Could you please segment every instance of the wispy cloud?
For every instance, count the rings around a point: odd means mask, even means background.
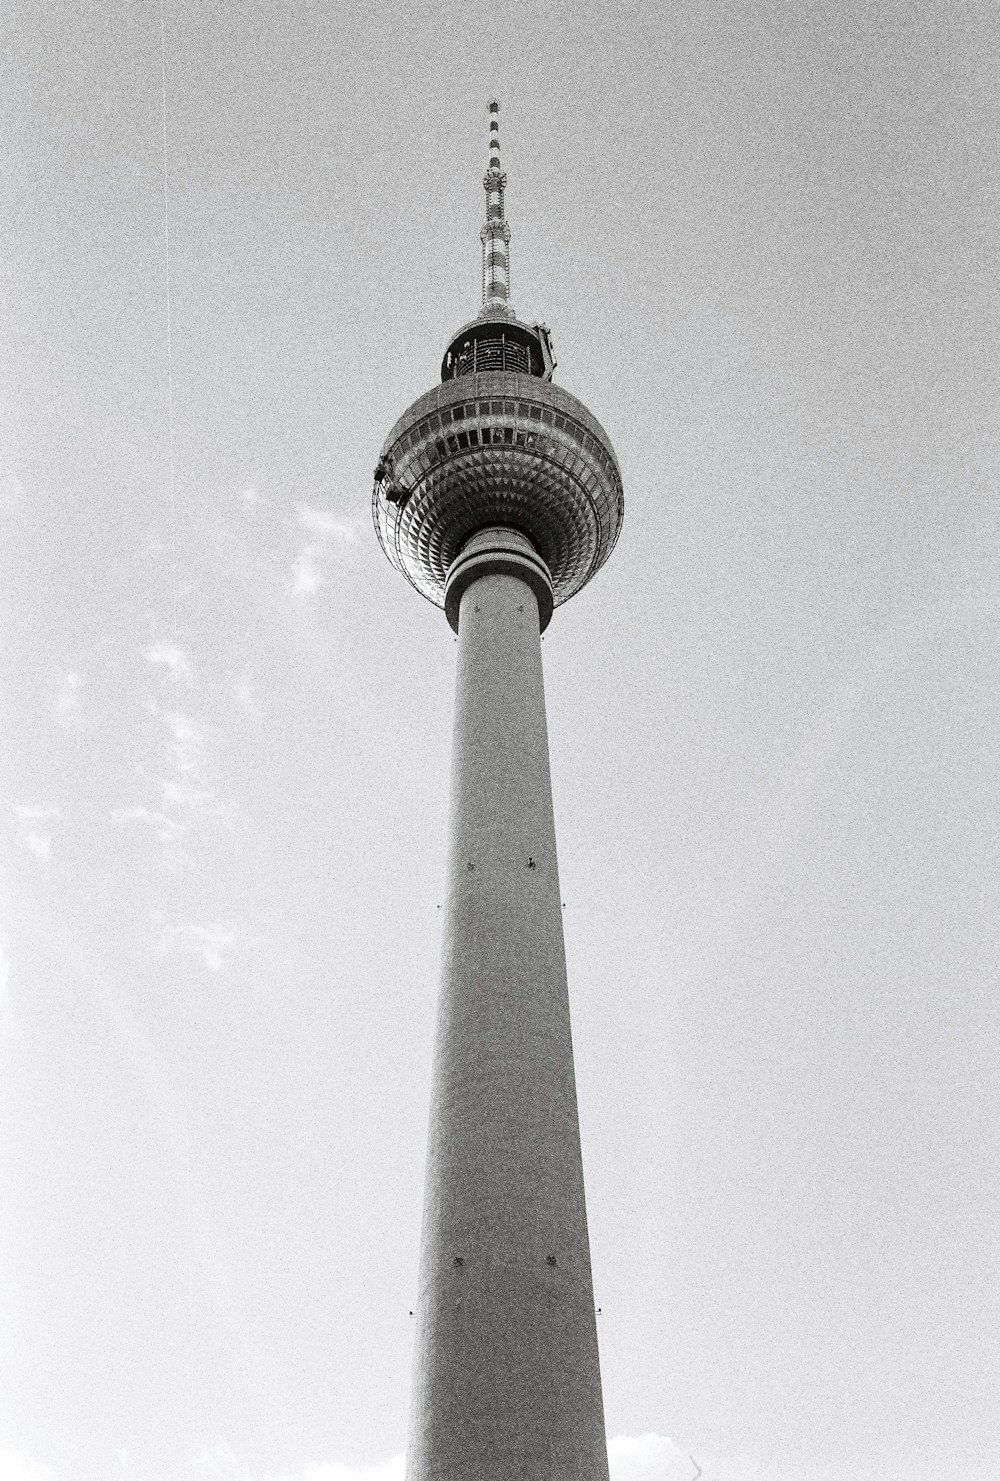
[[[299,509],[299,524],[313,537],[300,548],[293,567],[293,592],[299,596],[312,596],[324,584],[323,563],[339,555],[358,542],[362,523],[360,519],[349,519],[326,510],[303,506]]]
[[[176,951],[199,958],[206,969],[213,973],[223,973],[236,955],[269,946],[269,938],[253,933],[240,924],[207,923],[186,922],[179,924],[170,923],[161,912],[153,914],[153,924],[159,931],[156,948],[160,954]]]
[[[324,583],[317,564],[317,546],[308,545],[300,551],[293,568],[293,590],[297,595],[312,596]]]
[[[238,938],[236,930],[215,924],[206,926],[189,924],[178,929],[178,937],[191,951],[200,956],[205,966],[212,972],[222,971]]]
[[[266,1476],[263,1481],[403,1481],[405,1468],[405,1457],[400,1455],[378,1466],[364,1467],[352,1467],[336,1462],[309,1466],[296,1476]]]
[[[403,1481],[405,1458],[399,1455],[380,1464],[369,1466],[350,1466],[337,1462],[311,1464],[296,1473],[282,1472],[253,1473],[244,1468],[233,1451],[227,1445],[218,1445],[205,1450],[195,1458],[193,1469],[200,1481]]]
[[[56,1481],[55,1473],[48,1466],[37,1463],[21,1451],[0,1450],[0,1481]]]
[[[638,1437],[617,1436],[608,1443],[610,1481],[697,1481],[701,1471],[702,1481],[772,1481],[749,1461],[698,1460],[668,1438],[653,1433]],[[375,1465],[350,1466],[340,1462],[317,1462],[295,1472],[261,1473],[246,1469],[228,1446],[220,1445],[201,1452],[194,1462],[195,1474],[203,1481],[404,1481],[405,1458],[402,1454]]]
[[[146,650],[144,656],[146,662],[155,667],[163,668],[175,679],[191,682],[193,676],[190,661],[182,649],[175,644],[162,639]]]
[[[701,1467],[697,1461],[669,1438],[651,1433],[639,1437],[617,1436],[608,1441],[609,1470],[612,1481],[694,1481]],[[714,1470],[711,1478],[706,1477],[706,1481],[723,1481]],[[735,1481],[734,1477],[727,1475],[726,1481]]]
[[[203,815],[207,812],[217,812],[214,792],[184,782],[171,779],[164,779],[161,784],[163,801],[166,806],[176,809],[178,813],[187,814],[189,818],[198,815]]]
[[[192,714],[169,705],[167,695],[176,699],[178,683],[194,687],[194,667],[187,653],[174,644],[162,639],[142,652],[142,661],[175,683],[155,686],[144,698],[158,755],[153,781],[146,781],[147,794],[111,811],[112,821],[147,833],[158,846],[156,860],[160,867],[180,881],[193,861],[192,846],[198,830],[207,820],[227,814],[211,778],[210,733]],[[197,953],[212,972],[221,970],[234,938],[224,927],[190,922],[183,907],[184,893],[180,884],[171,894],[175,913],[154,915],[155,952],[179,951]],[[143,767],[139,775],[148,778],[153,768]]]
[[[52,837],[49,831],[39,826],[50,819],[59,819],[62,815],[57,807],[40,806],[15,805],[13,810],[17,823],[17,835],[21,843],[37,858],[47,861],[51,852]]]
[[[162,710],[154,698],[149,705],[152,716],[161,727],[162,760],[166,763],[158,779],[158,794],[157,800],[114,809],[112,816],[116,822],[133,822],[149,826],[167,850],[165,861],[172,869],[179,865],[178,852],[183,841],[198,823],[209,817],[223,815],[225,810],[219,802],[216,791],[205,779],[207,764],[207,739],[204,729],[187,713]]]
[[[76,672],[67,672],[60,680],[54,703],[54,712],[56,720],[64,729],[79,731],[90,728],[83,712],[82,697],[82,676]]]
[[[219,804],[216,792],[205,780],[206,759],[208,747],[205,729],[189,715],[178,712],[169,712],[161,716],[167,732],[165,751],[171,767],[170,774],[160,779],[161,801],[165,812],[174,818],[180,829],[186,829],[207,816],[221,816],[224,810]]]
[[[199,867],[200,847],[213,845],[205,827],[218,820],[232,823],[234,807],[219,796],[216,754],[218,735],[186,708],[176,708],[177,685],[150,684],[144,699],[148,720],[145,739],[155,745],[156,762],[137,771],[146,792],[112,811],[113,821],[147,833],[158,846],[152,861],[178,882],[165,898],[166,904],[151,913],[155,954],[177,953],[197,957],[209,972],[222,972],[236,951],[260,944],[241,924],[192,919],[195,892],[186,890],[184,880]],[[203,684],[188,653],[164,640],[143,651],[143,662],[185,682],[191,692],[187,697],[194,703]]]
[[[113,810],[112,819],[121,822],[136,822],[150,826],[162,843],[171,843],[181,829],[181,824],[164,813],[140,806]]]
[[[204,734],[201,728],[193,718],[182,713],[172,712],[165,715],[165,721],[170,738],[168,742],[168,749],[179,774],[188,775],[196,771],[204,753]]]
[[[299,512],[300,523],[308,531],[320,537],[326,542],[347,545],[356,543],[359,538],[362,523],[360,519],[347,519],[330,511],[303,506]]]
[[[689,1454],[668,1438],[655,1434],[634,1437],[618,1436],[609,1441],[608,1450],[611,1481],[731,1481],[858,1481],[856,1467],[833,1468],[828,1465],[791,1470],[763,1467],[746,1458],[721,1459],[697,1453]],[[404,1481],[405,1457],[400,1454],[378,1464],[353,1466],[338,1462],[314,1462],[294,1471],[264,1471],[247,1467],[229,1445],[219,1443],[196,1454],[185,1472],[200,1481]],[[30,1458],[25,1452],[0,1449],[0,1481],[69,1481],[68,1477]],[[992,1481],[994,1469],[973,1462],[948,1471],[959,1481]],[[121,1451],[118,1458],[124,1481],[141,1481],[128,1452]],[[917,1481],[916,1474],[907,1467],[903,1470],[892,1468],[878,1472],[892,1481]],[[921,1468],[920,1477],[932,1475]]]

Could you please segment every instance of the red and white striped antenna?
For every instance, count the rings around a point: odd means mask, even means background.
[[[480,233],[482,244],[482,314],[509,313],[509,252],[510,230],[505,218],[504,199],[506,176],[501,167],[498,120],[500,104],[495,98],[488,103],[489,127],[489,160],[484,182],[487,198],[486,222]]]

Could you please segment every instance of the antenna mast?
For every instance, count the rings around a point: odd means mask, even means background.
[[[499,102],[494,98],[488,103],[489,123],[489,162],[484,182],[487,198],[486,222],[480,233],[482,244],[482,303],[481,316],[509,316],[509,254],[510,230],[505,218],[504,203],[506,176],[501,167],[498,126]]]

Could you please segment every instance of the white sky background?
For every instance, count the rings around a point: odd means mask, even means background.
[[[608,1435],[672,1437],[612,1444],[616,1481],[682,1481],[692,1452],[711,1481],[979,1481],[1000,1473],[998,1094],[998,293],[1000,21],[994,3],[897,3],[403,5],[165,3],[176,476],[169,475],[158,4],[14,0],[4,17],[0,508],[5,1179],[0,1477],[5,1481],[349,1481],[404,1450],[443,869],[453,653],[450,629],[383,561],[370,526],[371,467],[393,420],[436,379],[445,339],[478,308],[486,97],[501,95],[515,308],[552,324],[562,383],[609,428],[626,479],[627,525],[608,568],[552,622],[544,649]]]

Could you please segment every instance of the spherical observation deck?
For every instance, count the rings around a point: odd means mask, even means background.
[[[553,363],[546,330],[518,323],[509,312],[481,317],[455,334],[443,359],[443,384],[419,398],[396,423],[383,446],[375,474],[372,517],[385,555],[426,598],[443,608],[447,573],[464,545],[476,532],[488,527],[507,526],[527,536],[549,569],[555,606],[572,597],[604,563],[618,538],[624,510],[621,474],[606,432],[578,400],[548,380]]]

